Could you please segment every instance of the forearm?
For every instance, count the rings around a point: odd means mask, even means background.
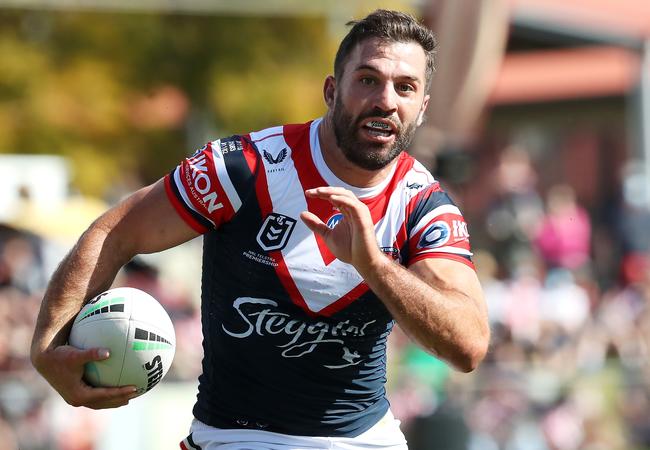
[[[306,211],[301,214],[302,221],[315,233],[321,236],[338,259],[354,266],[370,288],[384,304],[402,329],[426,350],[446,360],[460,370],[469,371],[474,369],[486,353],[489,340],[489,329],[482,291],[475,272],[468,266],[456,261],[428,258],[414,263],[407,269],[392,261],[382,253],[378,246],[373,223],[368,208],[346,189],[334,187],[322,187],[306,191],[307,197],[326,199],[340,210],[344,218],[332,229],[313,213]]]
[[[197,233],[183,223],[167,199],[163,181],[154,184],[141,189],[105,213],[93,223],[58,267],[49,284],[42,302],[32,342],[31,355],[33,365],[62,397],[72,406],[84,406],[95,409],[111,408],[124,405],[138,394],[133,386],[114,388],[88,386],[82,379],[85,364],[110,358],[110,353],[104,348],[77,349],[66,344],[73,319],[86,301],[109,288],[121,267],[137,254],[161,251],[196,237]]]
[[[485,312],[481,307],[481,302],[471,296],[459,286],[458,280],[449,280],[444,277],[432,275],[432,279],[424,280],[411,270],[405,268],[382,255],[363,269],[362,275],[370,288],[381,300],[399,325],[410,337],[427,351],[443,359],[461,371],[472,371],[483,358],[487,350],[489,335]]]
[[[36,366],[38,362],[38,356],[47,350],[66,343],[70,324],[87,299],[109,288],[118,271],[130,256],[116,250],[111,242],[110,234],[97,222],[85,232],[75,246],[60,264],[49,283],[42,302],[35,329],[32,345],[32,360]]]

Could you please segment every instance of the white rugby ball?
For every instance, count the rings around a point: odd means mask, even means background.
[[[73,324],[69,338],[69,344],[80,349],[97,348],[108,348],[111,356],[106,360],[87,363],[85,367],[84,380],[92,386],[117,386],[136,385],[138,394],[142,395],[158,384],[170,368],[175,352],[175,334],[173,325],[167,313],[157,300],[139,289],[125,287],[112,289],[100,294],[85,305],[78,314]]]

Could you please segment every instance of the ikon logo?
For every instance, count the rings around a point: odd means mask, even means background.
[[[295,219],[276,213],[271,213],[264,222],[257,236],[257,242],[265,251],[280,250],[284,248],[296,223]]]

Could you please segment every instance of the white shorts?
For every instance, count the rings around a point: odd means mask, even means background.
[[[287,435],[260,430],[242,429],[220,429],[212,427],[194,419],[190,429],[190,435],[180,443],[181,450],[319,450],[323,449],[336,450],[408,450],[406,440],[399,427],[400,421],[394,418],[390,409],[381,420],[371,428],[357,437],[320,437]]]

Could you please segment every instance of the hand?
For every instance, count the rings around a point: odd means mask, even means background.
[[[109,358],[108,350],[95,348],[83,350],[67,345],[62,345],[41,354],[36,368],[41,374],[63,398],[67,403],[73,406],[83,406],[93,409],[115,408],[128,404],[129,400],[137,396],[136,387],[132,386],[105,388],[99,388],[91,387],[82,380],[85,362],[100,361]]]
[[[321,187],[305,191],[306,196],[326,200],[339,209],[344,217],[334,228],[330,228],[311,212],[305,211],[301,213],[301,218],[310,230],[323,238],[330,251],[341,261],[354,265],[362,276],[366,270],[370,270],[374,263],[381,260],[384,256],[378,245],[373,222],[367,206],[363,203],[350,191],[340,187]]]

